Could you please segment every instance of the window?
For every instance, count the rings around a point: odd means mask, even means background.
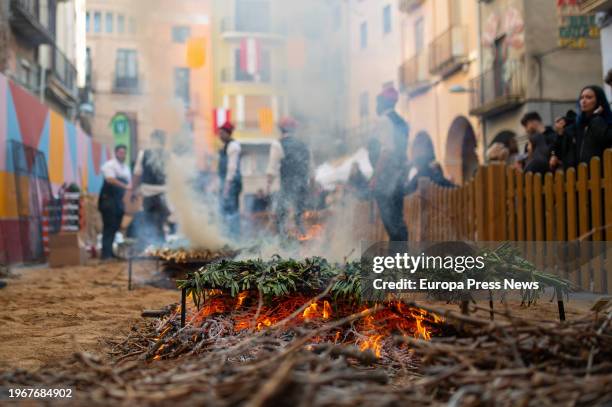
[[[424,22],[423,18],[419,18],[415,23],[414,27],[415,53],[415,54],[419,54],[424,48]]]
[[[105,16],[105,23],[106,33],[112,33],[113,31],[113,14],[109,12],[107,12]]]
[[[369,97],[368,92],[363,92],[360,94],[359,101],[359,114],[360,118],[368,117],[369,113]]]
[[[101,31],[101,13],[99,12],[95,12],[94,15],[94,32],[96,33],[100,33]]]
[[[90,13],[88,12],[86,12],[86,32],[90,32]]]
[[[117,32],[120,33],[124,33],[125,31],[125,19],[124,15],[120,14],[117,17]]]
[[[184,26],[175,26],[173,27],[172,28],[172,41],[176,43],[185,43],[190,36],[191,36],[190,27]]]
[[[190,102],[190,72],[188,68],[183,68],[179,67],[174,69],[174,87],[175,97],[184,102],[185,106],[189,106]]]
[[[391,7],[392,6],[388,5],[383,8],[383,33],[386,34],[390,33],[392,29],[392,24]]]
[[[129,31],[132,35],[133,34],[136,32],[136,24],[135,19],[134,17],[130,17],[129,20]]]
[[[367,22],[363,22],[360,26],[360,45],[362,49],[365,49],[367,46]]]
[[[138,90],[138,64],[137,51],[129,49],[118,49],[116,56],[115,87],[116,89],[133,90]]]
[[[450,4],[450,19],[451,25],[452,27],[461,25],[461,1],[464,1],[462,0],[452,0]]]

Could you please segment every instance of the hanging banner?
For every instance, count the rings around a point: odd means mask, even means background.
[[[598,39],[600,36],[600,29],[597,24],[595,14],[582,14],[580,8],[581,0],[557,0],[558,23],[559,37],[559,46],[575,49],[582,49],[587,48],[587,39]]]
[[[122,113],[116,113],[111,120],[110,125],[113,136],[114,144],[116,146],[122,144],[127,146],[126,157],[131,157],[131,125],[130,120],[128,116]]]
[[[205,38],[188,38],[186,47],[187,53],[186,58],[187,62],[187,66],[192,69],[196,69],[205,66]]]
[[[260,71],[261,65],[261,48],[259,40],[252,38],[247,38],[240,41],[240,67],[242,71],[247,73],[251,75],[254,75]]]

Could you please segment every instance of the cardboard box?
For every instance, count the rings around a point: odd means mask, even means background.
[[[49,256],[48,261],[50,267],[76,266],[85,264],[88,258],[87,252],[81,243],[77,232],[63,232],[61,233],[49,236]]]

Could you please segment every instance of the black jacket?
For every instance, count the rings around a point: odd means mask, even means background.
[[[536,134],[530,137],[530,140],[533,144],[534,148],[527,160],[524,172],[530,172],[539,173],[543,175],[549,171],[549,167],[550,149],[549,144],[550,140],[546,133],[541,134]]]
[[[612,127],[602,116],[593,116],[593,117],[581,123],[577,123],[567,127],[564,132],[563,136],[558,137],[556,142],[553,147],[553,152],[563,163],[564,169],[575,167],[581,163],[589,163],[593,157],[602,157],[604,151],[608,148],[612,147]]]

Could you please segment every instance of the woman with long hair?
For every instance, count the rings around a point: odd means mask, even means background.
[[[604,91],[600,86],[592,85],[582,89],[578,102],[578,115],[575,124],[567,127],[564,132],[557,140],[553,147],[549,164],[553,170],[561,166],[565,168],[574,167],[581,163],[588,163],[594,157],[601,157],[605,149],[612,147],[612,112]]]

